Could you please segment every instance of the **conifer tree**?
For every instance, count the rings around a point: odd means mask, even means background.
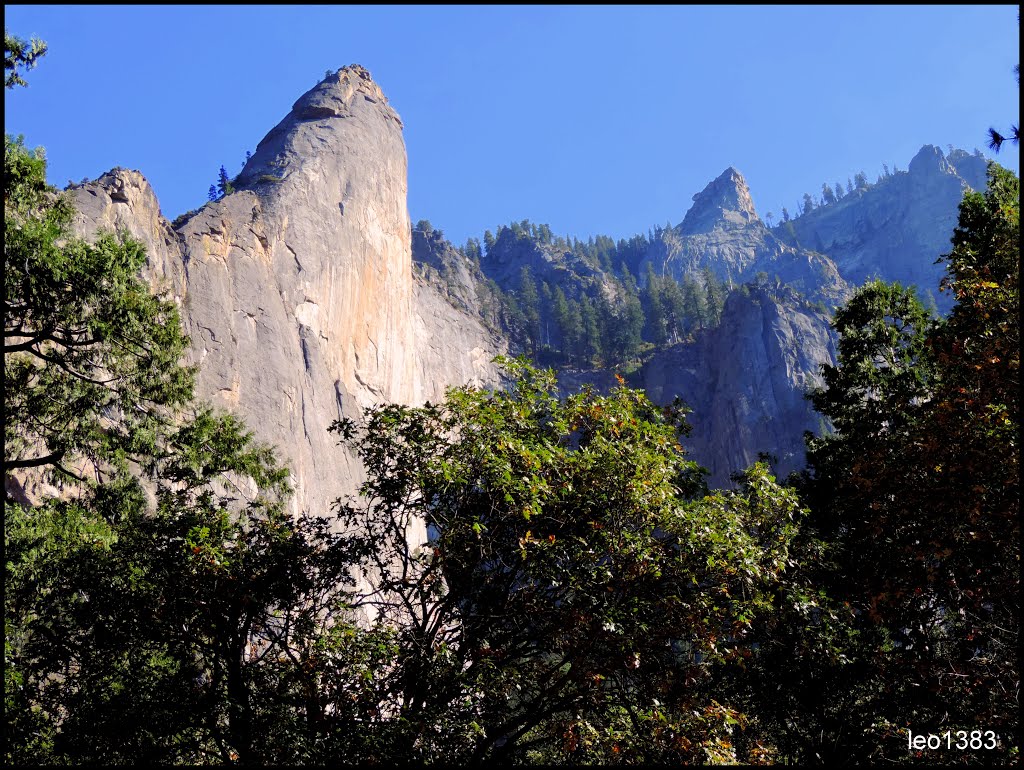
[[[646,338],[650,341],[659,346],[665,343],[668,337],[667,322],[667,310],[665,306],[663,284],[672,279],[664,279],[654,273],[653,265],[649,262],[646,267],[645,278],[645,285],[643,294],[646,322]]]
[[[221,198],[234,192],[234,189],[224,166],[221,165],[218,176],[217,190]]]
[[[526,332],[532,353],[535,357],[541,343],[541,327],[540,300],[536,284],[529,266],[522,266],[520,274],[518,298],[526,324]]]
[[[708,325],[713,327],[718,325],[724,307],[727,291],[725,284],[717,278],[710,268],[705,267],[702,271],[706,296],[707,314]]]

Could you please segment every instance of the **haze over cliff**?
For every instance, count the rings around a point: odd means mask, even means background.
[[[171,224],[161,215],[155,194],[140,172],[117,169],[74,189],[78,233],[92,237],[98,228],[125,229],[148,246],[150,282],[169,287],[182,306],[201,397],[242,416],[260,439],[276,445],[292,469],[296,509],[325,514],[333,498],[353,490],[362,473],[353,459],[326,429],[339,416],[357,417],[365,406],[386,401],[414,404],[441,398],[446,387],[468,383],[500,386],[493,355],[524,350],[516,332],[499,320],[488,304],[503,291],[515,295],[523,269],[574,301],[589,292],[616,306],[646,271],[678,281],[714,274],[732,290],[713,327],[703,328],[651,350],[631,380],[659,402],[680,396],[694,408],[690,448],[719,485],[765,450],[779,456],[779,473],[799,468],[803,461],[802,433],[820,424],[802,394],[817,382],[820,364],[834,362],[835,342],[827,314],[870,274],[936,286],[935,259],[948,243],[962,190],[984,183],[984,162],[975,156],[923,148],[908,170],[771,230],[761,221],[743,175],[731,167],[695,196],[681,223],[637,242],[621,265],[601,266],[565,245],[502,231],[478,260],[433,234],[412,230],[407,209],[407,162],[400,118],[366,70],[354,64],[330,75],[296,101],[291,111],[265,136],[234,183],[234,191]],[[610,383],[610,370],[561,363],[565,382]],[[539,318],[551,324],[553,311],[547,306]]]

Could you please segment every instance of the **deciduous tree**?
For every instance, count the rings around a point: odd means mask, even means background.
[[[444,404],[419,408],[388,406],[368,410],[364,424],[341,420],[334,428],[359,451],[369,473],[360,498],[341,504],[342,522],[354,536],[366,589],[358,600],[383,627],[394,629],[397,648],[388,676],[395,689],[389,718],[401,728],[399,757],[448,761],[679,762],[736,760],[731,733],[746,720],[712,685],[714,671],[739,664],[749,652],[744,639],[781,580],[800,510],[795,498],[757,465],[735,492],[705,495],[698,466],[686,458],[677,441],[685,427],[682,410],[656,408],[641,393],[621,387],[605,397],[586,390],[563,401],[556,397],[553,373],[506,361],[513,382],[501,393],[465,387],[450,391]],[[755,753],[762,745],[753,729],[747,749]]]

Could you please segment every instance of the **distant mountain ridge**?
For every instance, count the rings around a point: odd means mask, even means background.
[[[620,307],[634,285],[648,315],[643,289],[651,275],[706,284],[712,275],[730,288],[729,297],[714,323],[643,352],[643,366],[623,362],[592,368],[556,355],[564,341],[552,302],[538,304],[541,345],[532,344],[522,321],[500,324],[491,312],[488,322],[508,337],[510,348],[540,357],[542,362],[556,366],[565,381],[612,387],[611,370],[634,369],[630,381],[664,404],[679,396],[693,408],[690,446],[696,458],[709,468],[713,485],[728,485],[730,474],[752,463],[762,451],[777,457],[776,471],[782,475],[804,467],[804,431],[819,431],[824,424],[802,395],[820,383],[820,365],[835,363],[835,339],[828,311],[845,301],[857,286],[874,277],[916,285],[922,298],[945,312],[953,301],[937,289],[944,270],[937,260],[947,249],[964,191],[983,188],[987,161],[979,154],[952,149],[948,158],[935,146],[923,146],[905,171],[896,171],[769,229],[760,218],[743,175],[731,166],[696,195],[680,224],[616,243],[610,255],[606,253],[610,239],[595,238],[583,246],[550,236],[549,228],[524,222],[501,227],[475,261],[438,235],[413,233],[413,261],[440,265],[436,253],[447,251],[447,273],[462,283],[460,296],[487,296],[487,306],[493,308],[495,288],[511,303],[519,301],[521,271],[526,267],[542,290],[561,291],[571,302],[587,293]]]
[[[660,402],[679,396],[693,407],[690,447],[720,485],[764,450],[778,456],[780,474],[803,465],[802,433],[821,423],[802,396],[836,354],[828,315],[866,275],[937,285],[935,258],[946,248],[963,188],[984,183],[983,158],[925,147],[906,171],[771,229],[760,219],[743,176],[731,167],[698,193],[679,225],[617,243],[601,236],[585,244],[556,237],[546,228],[519,222],[457,249],[432,228],[411,226],[406,206],[406,159],[401,120],[367,70],[355,64],[332,73],[302,97],[260,144],[228,194],[171,224],[162,217],[154,192],[139,172],[117,169],[71,191],[79,210],[76,229],[89,238],[100,228],[125,228],[148,246],[150,281],[168,286],[182,308],[203,398],[244,417],[259,438],[277,445],[292,470],[296,509],[326,514],[332,499],[355,488],[362,475],[354,460],[325,431],[338,416],[357,417],[362,406],[383,401],[417,403],[442,397],[445,387],[470,383],[501,386],[493,355],[525,352],[559,369],[565,383],[611,386],[618,370]]]

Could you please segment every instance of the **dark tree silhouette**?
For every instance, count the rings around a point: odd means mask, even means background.
[[[1019,141],[1019,125],[1011,125],[1011,132],[1009,136],[1004,136],[994,128],[989,128],[989,140],[988,144],[989,148],[996,152],[999,152],[1003,143],[1008,139],[1016,145]],[[1019,87],[1019,63],[1014,68],[1014,73]]]

